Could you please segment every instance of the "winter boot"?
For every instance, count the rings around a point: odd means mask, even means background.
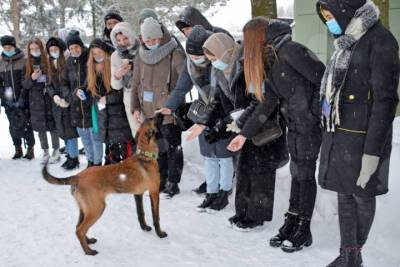
[[[95,164],[91,161],[88,161],[87,168],[93,167],[94,165]]]
[[[54,149],[51,156],[49,160],[49,164],[53,164],[58,163],[61,159],[59,149]]]
[[[311,222],[309,218],[305,217],[299,217],[299,221],[298,224],[292,234],[288,239],[284,241],[281,248],[285,252],[291,253],[297,251],[302,250],[304,246],[307,247],[311,246],[312,242],[312,237],[310,229],[310,224]]]
[[[218,195],[218,193],[207,193],[202,203],[197,207],[197,211],[200,212],[205,212],[208,207],[217,199]]]
[[[363,262],[361,254],[361,248],[359,247],[345,247],[347,248],[342,248],[341,247],[339,256],[332,262],[326,267],[364,267]]]
[[[275,247],[280,247],[284,241],[288,239],[292,234],[298,224],[298,216],[299,215],[288,212],[285,215],[285,221],[283,225],[279,230],[279,233],[270,239],[269,242],[270,246]]]
[[[217,198],[209,207],[210,209],[219,211],[220,210],[224,209],[228,204],[229,203],[228,201],[229,191],[225,191],[221,190],[220,191]]]
[[[68,164],[69,164],[70,159],[71,159],[69,155],[67,153],[66,156],[66,161],[60,166],[65,169],[65,168],[67,165]]]
[[[46,164],[48,161],[50,157],[48,149],[43,149],[43,153],[41,159],[41,164]]]
[[[164,193],[170,198],[174,197],[175,195],[180,193],[180,191],[179,187],[177,183],[169,182],[168,183],[167,181],[165,190],[162,192]]]
[[[22,147],[20,146],[15,146],[15,153],[13,157],[11,158],[14,160],[22,158],[23,154]]]
[[[263,221],[259,221],[247,218],[246,218],[239,220],[235,225],[234,223],[233,228],[238,231],[246,232],[251,231],[258,227],[263,225],[264,223]]]
[[[194,192],[197,194],[202,194],[206,193],[207,186],[206,182],[203,182],[199,187],[192,190]]]
[[[238,222],[243,219],[243,216],[236,214],[235,215],[229,218],[228,220],[230,224],[230,226],[232,226],[236,224]]]
[[[64,168],[64,169],[68,170],[72,170],[76,168],[79,168],[79,163],[80,165],[78,157],[75,158],[70,158],[69,161]]]
[[[81,155],[85,155],[85,151],[84,148],[80,148],[82,149],[79,149],[79,154]]]
[[[27,151],[26,152],[26,153],[23,158],[29,160],[35,159],[34,158],[34,147],[28,147]]]

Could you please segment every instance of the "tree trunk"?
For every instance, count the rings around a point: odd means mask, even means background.
[[[20,18],[21,14],[20,5],[20,0],[11,0],[10,6],[12,25],[13,25],[12,34],[15,37],[17,45],[18,43],[19,45],[21,40],[20,25]]]
[[[276,0],[251,0],[252,13],[252,17],[263,16],[270,18],[277,18],[277,7]]]
[[[96,19],[96,5],[93,0],[91,0],[90,3],[91,7],[92,23],[93,34],[93,38],[96,38],[97,34]]]
[[[380,13],[380,18],[385,27],[389,28],[389,0],[373,0],[375,4],[379,7]]]

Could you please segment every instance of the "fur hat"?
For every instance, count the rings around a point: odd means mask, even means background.
[[[16,41],[14,37],[9,35],[5,35],[1,37],[0,41],[2,46],[9,45],[16,47]]]

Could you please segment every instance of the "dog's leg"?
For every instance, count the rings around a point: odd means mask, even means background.
[[[76,228],[77,229],[82,222],[84,218],[84,214],[81,208],[79,206],[79,215],[78,222]],[[88,238],[86,235],[86,242],[89,244],[95,244],[97,241],[97,239],[93,238]]]
[[[161,230],[159,222],[159,194],[158,190],[154,190],[156,191],[150,192],[151,203],[153,220],[153,224],[155,228],[157,235],[161,238],[167,237],[167,233]]]
[[[144,211],[143,206],[143,195],[141,194],[139,195],[135,195],[136,208],[137,212],[138,220],[140,224],[142,230],[147,231],[151,231],[152,228],[146,224]]]

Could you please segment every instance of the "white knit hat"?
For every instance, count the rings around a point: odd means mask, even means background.
[[[141,33],[143,41],[145,41],[153,39],[161,39],[163,36],[163,34],[160,23],[158,21],[151,17],[147,18],[146,18],[141,26]]]

